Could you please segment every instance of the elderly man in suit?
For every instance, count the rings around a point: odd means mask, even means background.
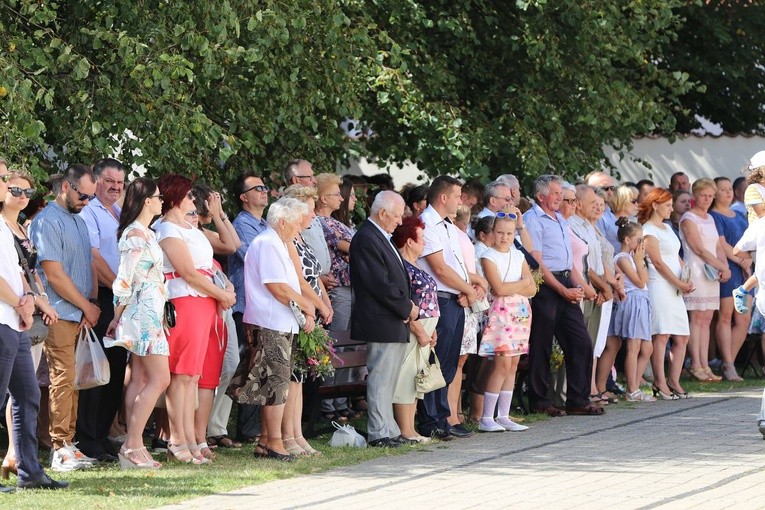
[[[419,310],[410,299],[410,282],[401,257],[390,240],[392,231],[400,224],[404,213],[405,203],[401,196],[391,191],[383,191],[377,195],[371,207],[370,216],[361,226],[352,241],[349,254],[350,258],[351,287],[355,300],[351,315],[351,336],[367,342],[367,366],[369,373],[367,380],[368,424],[368,437],[370,446],[385,447],[395,447],[401,445],[400,430],[395,420],[393,410],[393,399],[396,383],[404,358],[409,337],[409,321],[417,319]]]

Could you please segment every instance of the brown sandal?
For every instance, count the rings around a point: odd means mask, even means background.
[[[601,415],[605,414],[605,410],[601,407],[594,405],[590,404],[582,407],[566,407],[566,415],[579,416],[594,416]]]

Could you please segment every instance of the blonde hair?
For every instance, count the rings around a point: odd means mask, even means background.
[[[637,188],[629,185],[620,185],[615,189],[611,203],[611,207],[614,212],[619,212],[624,210],[631,201],[637,199],[639,192]]]
[[[318,196],[317,189],[313,187],[309,187],[298,184],[294,184],[284,189],[284,196],[297,199],[303,202],[305,202],[310,199],[313,199],[316,203]]]
[[[316,176],[316,184],[317,192],[318,196],[322,196],[333,186],[337,186],[339,187],[342,183],[342,179],[334,173],[321,173]]]
[[[712,179],[708,178],[702,178],[695,180],[692,186],[692,193],[694,196],[699,192],[705,189],[712,189],[715,193],[717,189],[716,183]]]
[[[471,209],[464,205],[460,205],[456,212],[456,220],[462,222],[469,222],[470,219]]]

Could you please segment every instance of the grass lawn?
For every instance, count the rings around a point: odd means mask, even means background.
[[[323,453],[318,457],[304,458],[292,463],[285,463],[273,460],[255,459],[252,454],[253,447],[249,446],[236,450],[218,448],[216,461],[210,466],[191,466],[175,462],[166,464],[159,470],[121,470],[118,465],[94,468],[87,471],[67,473],[51,473],[58,479],[65,479],[71,482],[70,490],[57,492],[39,491],[20,492],[13,495],[0,495],[3,507],[15,510],[39,510],[54,507],[58,510],[131,509],[151,508],[284,478],[313,473],[341,466],[352,465],[383,456],[402,455],[424,447],[404,447],[396,449],[377,449],[329,448],[328,443],[331,435],[327,434],[310,440],[311,444]],[[740,382],[700,383],[684,380],[684,388],[692,394],[716,392],[762,386],[764,380],[751,378]],[[535,414],[525,417],[525,424],[547,420],[546,416]],[[360,430],[365,430],[365,420],[351,422]],[[2,433],[0,448],[4,449],[7,440]],[[156,456],[158,460],[164,461],[163,457]],[[12,475],[10,483],[16,482]]]

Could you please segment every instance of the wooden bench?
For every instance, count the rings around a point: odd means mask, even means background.
[[[327,380],[312,380],[308,378],[304,384],[304,414],[309,418],[303,434],[307,437],[314,437],[325,431],[316,429],[316,425],[320,418],[322,400],[343,397],[357,397],[366,395],[366,381],[342,383],[336,383],[334,378]],[[334,344],[336,348],[354,347],[353,351],[344,349],[335,353],[336,359],[332,359],[337,375],[357,368],[366,366],[366,342],[351,339],[350,331],[331,331],[329,335],[335,340]]]

